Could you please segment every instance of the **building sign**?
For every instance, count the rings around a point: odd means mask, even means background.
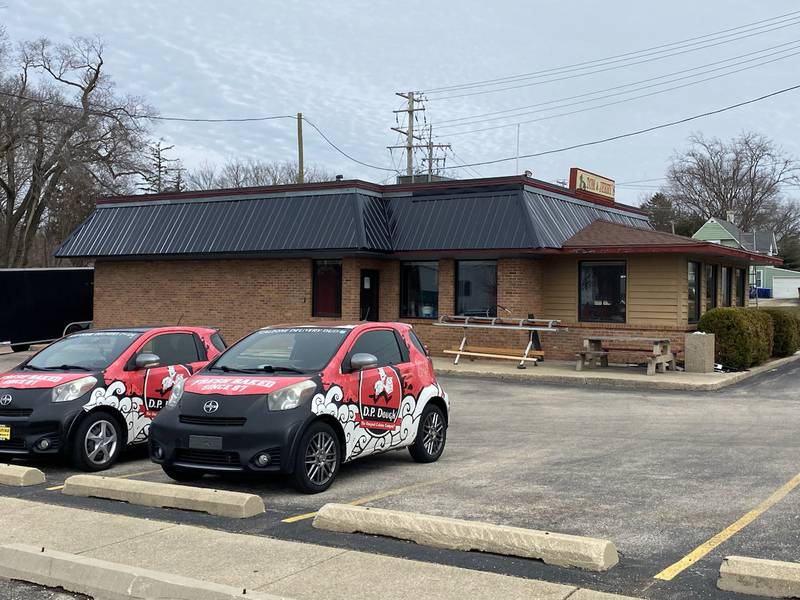
[[[573,167],[570,171],[570,189],[575,191],[584,192],[600,196],[606,199],[613,201],[615,196],[615,184],[613,180],[592,173],[578,168]]]

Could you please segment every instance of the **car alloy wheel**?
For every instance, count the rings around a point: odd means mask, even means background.
[[[444,443],[445,438],[444,433],[445,429],[443,419],[438,411],[430,411],[423,424],[422,430],[423,436],[423,446],[427,453],[432,456],[437,455],[440,451]]]
[[[105,419],[101,419],[92,424],[87,431],[84,440],[84,450],[87,460],[93,465],[97,467],[102,467],[109,463],[115,455],[117,447],[119,442],[116,429],[114,425]]]
[[[304,463],[308,479],[316,486],[323,486],[331,480],[335,473],[338,461],[336,441],[327,431],[319,431],[314,434],[306,448]]]

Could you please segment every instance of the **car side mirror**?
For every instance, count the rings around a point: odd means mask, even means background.
[[[135,361],[135,365],[137,369],[145,369],[154,368],[160,366],[161,359],[158,355],[150,353],[144,353],[137,355]]]
[[[376,368],[378,365],[378,360],[376,356],[368,353],[355,353],[350,360],[350,371],[359,371],[367,369]]]

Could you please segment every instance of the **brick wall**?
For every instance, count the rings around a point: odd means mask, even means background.
[[[173,324],[178,322],[219,326],[228,341],[232,342],[256,328],[271,324],[332,319],[312,317],[312,259],[276,259],[272,260],[229,260],[97,262],[95,274],[95,320],[98,327]],[[504,258],[498,260],[497,291],[498,304],[509,309],[515,317],[550,317],[543,312],[544,273],[547,259]],[[360,317],[360,269],[377,269],[380,274],[379,303],[381,320],[399,320],[400,261],[369,258],[344,258],[342,268],[342,321],[357,321]],[[675,327],[646,328],[642,326],[565,323],[570,332],[540,335],[549,358],[572,359],[581,346],[584,336],[620,329],[629,335],[670,336],[678,351],[682,351],[685,328]],[[442,349],[458,346],[463,329],[434,326],[431,319],[402,319],[412,324],[434,353],[441,354]],[[470,330],[469,337],[471,345],[522,350],[527,342],[526,332]],[[439,314],[452,314],[455,310],[455,260],[443,259],[439,261]]]

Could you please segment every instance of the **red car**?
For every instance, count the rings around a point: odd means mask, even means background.
[[[0,457],[41,456],[63,453],[69,455],[76,467],[90,471],[104,470],[113,465],[126,445],[146,442],[152,420],[165,404],[173,388],[218,356],[226,347],[217,330],[210,327],[172,327],[89,330],[69,335],[46,347],[12,370],[0,376]]]
[[[150,444],[151,460],[162,465],[166,474],[176,480],[192,480],[206,473],[235,472],[292,472],[298,490],[315,494],[330,487],[342,463],[378,452],[407,447],[414,461],[429,462],[437,460],[444,450],[449,416],[448,396],[437,382],[428,353],[409,325],[398,323],[363,323],[351,325],[330,325],[277,326],[261,329],[240,340],[200,372],[175,388],[166,406],[152,424]]]

